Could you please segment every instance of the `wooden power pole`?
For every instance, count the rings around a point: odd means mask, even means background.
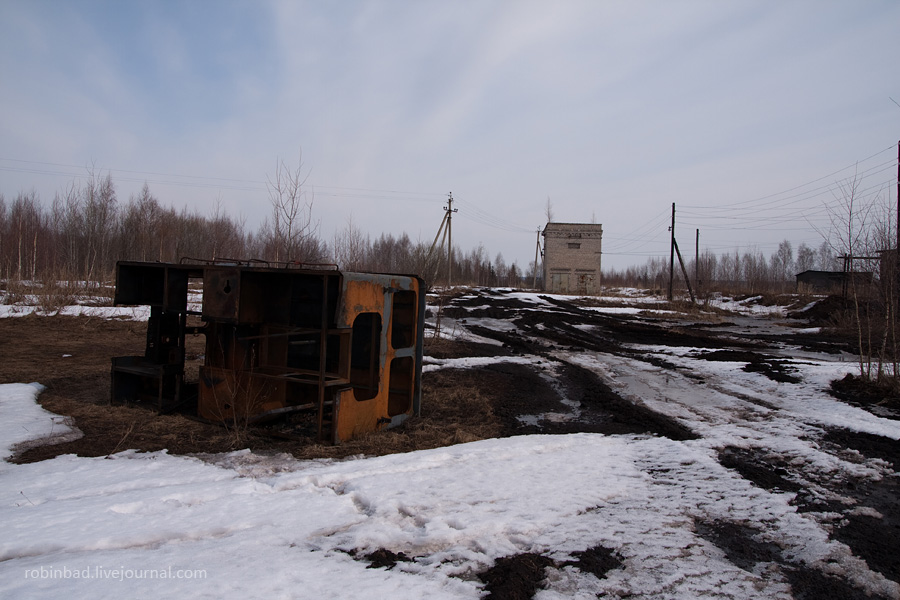
[[[452,204],[453,200],[451,191],[448,198],[448,204],[444,209],[446,212],[448,244],[448,276],[447,285],[448,289],[452,287],[452,269],[453,265],[452,258],[452,213],[458,212],[458,209],[453,209]]]
[[[675,244],[675,204],[673,201],[672,206],[672,213],[670,230],[671,234],[670,241],[670,267],[668,293],[668,300],[673,301],[674,266]]]
[[[695,287],[698,297],[700,294],[700,282],[699,275],[700,271],[699,254],[699,229],[696,229],[695,254]]]
[[[674,259],[677,254],[681,270],[692,301],[696,303],[696,298],[694,294],[686,268],[675,238],[675,203],[672,204],[671,239],[670,264],[670,273],[668,294],[668,298],[671,302],[674,297],[673,289],[674,283]]]

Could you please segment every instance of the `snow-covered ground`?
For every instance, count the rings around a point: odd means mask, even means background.
[[[600,372],[620,393],[680,421],[701,437],[685,442],[644,435],[538,435],[489,440],[406,454],[344,460],[298,461],[287,455],[263,456],[246,451],[200,457],[126,451],[103,458],[66,456],[23,466],[0,461],[0,592],[2,598],[208,597],[213,598],[478,598],[485,590],[476,575],[504,556],[533,551],[563,562],[577,552],[601,545],[616,551],[623,564],[601,579],[570,566],[549,569],[547,585],[535,598],[792,598],[789,582],[768,564],[742,570],[696,531],[696,523],[727,522],[751,526],[792,561],[839,577],[883,597],[900,597],[900,586],[873,571],[845,545],[829,538],[828,526],[817,513],[801,513],[790,502],[795,494],[763,491],[717,461],[717,451],[724,447],[762,448],[825,474],[879,478],[888,473],[885,463],[875,460],[845,460],[821,450],[811,435],[830,424],[900,440],[900,424],[836,401],[823,391],[828,381],[851,371],[854,365],[826,358],[795,360],[799,384],[777,383],[760,374],[743,372],[739,363],[702,361],[699,348],[645,347],[641,350],[690,369],[695,378],[621,356],[556,350],[555,357]],[[16,444],[63,435],[69,426],[36,404],[39,384],[0,385],[0,454],[7,458]],[[369,569],[361,556],[382,548],[414,558],[390,568]],[[534,361],[528,356],[491,359],[426,360],[426,370],[475,366],[491,360]],[[469,336],[463,323],[444,324],[444,335]],[[535,294],[516,294],[539,310],[547,304]]]
[[[82,305],[73,305],[61,308],[56,314],[63,316],[105,318],[117,318],[139,321],[148,320],[150,313],[150,307],[117,307]],[[32,315],[45,316],[40,306],[35,304],[16,304],[10,305],[0,304],[0,318],[13,317],[23,317]]]

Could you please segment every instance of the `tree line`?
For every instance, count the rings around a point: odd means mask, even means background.
[[[809,270],[830,271],[842,269],[841,261],[835,257],[834,248],[827,240],[815,248],[805,243],[800,244],[795,255],[792,243],[788,240],[783,240],[769,257],[757,248],[730,251],[717,254],[707,248],[687,261],[685,269],[696,292],[725,291],[751,293],[792,291],[795,284],[795,275]],[[666,289],[670,278],[670,257],[652,257],[643,265],[603,272],[604,284],[635,287],[646,289]],[[676,257],[674,267],[675,286],[685,288],[684,278]]]
[[[9,282],[33,281],[42,285],[48,302],[65,306],[66,298],[55,299],[51,289],[60,282],[81,282],[87,286],[112,282],[118,260],[178,262],[184,259],[258,259],[276,265],[291,263],[329,263],[340,269],[421,275],[429,286],[447,281],[447,250],[409,236],[384,233],[374,238],[350,219],[330,240],[323,239],[313,215],[313,200],[306,193],[299,165],[291,170],[281,161],[267,184],[271,210],[259,227],[251,231],[243,220],[228,215],[217,202],[211,214],[163,206],[147,185],[124,201],[120,200],[112,176],[91,173],[82,182],[72,182],[45,205],[35,192],[21,192],[9,200],[0,195],[0,279],[7,282],[6,302],[11,301]],[[900,320],[898,314],[897,217],[886,193],[860,189],[860,177],[842,183],[833,203],[826,206],[830,220],[829,231],[819,231],[824,241],[816,248],[801,242],[795,253],[791,242],[785,239],[769,257],[754,248],[717,254],[708,249],[690,258],[684,269],[702,299],[712,292],[751,293],[794,291],[794,275],[807,270],[844,271],[852,274],[846,279],[843,311],[835,315],[833,326],[852,333],[861,378],[900,390]],[[541,288],[540,264],[530,263],[526,269],[505,261],[501,253],[491,256],[482,244],[468,251],[452,248],[453,283],[460,285]],[[639,266],[603,271],[602,286],[627,286],[661,290],[668,288],[670,273],[669,257],[656,257]],[[674,283],[682,290],[687,283],[677,265]]]
[[[90,176],[82,183],[72,183],[45,205],[35,192],[21,192],[9,202],[0,194],[0,278],[10,280],[112,281],[117,260],[177,262],[184,258],[207,259],[219,258],[252,259],[282,263],[334,264],[346,270],[421,274],[430,285],[446,278],[447,251],[403,234],[383,233],[374,238],[350,219],[329,240],[323,239],[313,215],[313,201],[306,195],[298,169],[291,171],[280,164],[269,186],[270,213],[258,228],[250,231],[244,220],[229,216],[218,203],[210,214],[163,206],[145,182],[140,192],[121,202],[112,175]],[[791,242],[785,239],[769,258],[756,248],[717,254],[707,249],[686,265],[689,276],[699,282],[699,289],[726,289],[752,292],[789,290],[796,272],[841,269],[832,245],[825,241],[815,249],[801,242],[795,256]],[[535,277],[533,261],[524,269],[515,262],[507,263],[501,253],[492,256],[482,244],[468,251],[453,247],[453,281],[462,285],[527,287],[542,283],[540,269]],[[603,272],[603,285],[664,289],[669,283],[669,257],[655,257],[641,265]],[[685,286],[680,269],[676,266],[676,285]]]
[[[447,250],[402,234],[383,233],[374,238],[350,219],[329,239],[322,238],[300,167],[290,168],[278,161],[274,175],[266,180],[271,210],[259,227],[251,231],[243,220],[228,215],[217,202],[211,214],[163,206],[145,182],[140,192],[121,201],[111,174],[99,175],[92,172],[81,182],[73,182],[45,205],[35,192],[22,192],[9,201],[0,194],[0,279],[19,280],[112,281],[117,260],[177,262],[186,257],[200,259],[256,259],[276,264],[291,263],[333,264],[347,270],[419,274],[429,285],[446,281]],[[808,270],[841,270],[842,265],[835,255],[873,254],[878,248],[890,247],[888,235],[879,224],[891,222],[890,214],[882,215],[856,198],[852,189],[831,217],[837,234],[823,235],[823,244],[814,248],[802,242],[795,251],[790,241],[784,239],[769,257],[754,248],[717,254],[708,249],[689,260],[685,270],[698,291],[741,291],[749,293],[792,290],[795,274]],[[540,266],[531,262],[524,268],[505,261],[501,252],[493,256],[481,245],[468,251],[453,247],[453,282],[463,285],[526,287],[542,286]],[[602,285],[664,289],[669,285],[669,257],[655,257],[641,265],[603,272]],[[682,288],[686,285],[676,262],[676,285]],[[850,269],[872,268],[855,261]],[[857,230],[881,234],[862,237]]]
[[[373,239],[351,220],[329,240],[323,239],[313,213],[313,199],[305,193],[299,167],[291,171],[281,162],[268,183],[270,212],[258,228],[251,230],[244,220],[227,215],[218,202],[211,214],[163,206],[145,182],[140,192],[122,202],[111,174],[99,175],[91,174],[82,182],[73,182],[46,204],[35,192],[21,192],[9,201],[0,193],[0,280],[110,282],[114,277],[117,260],[178,262],[184,258],[202,259],[256,259],[274,264],[332,264],[347,270],[421,274],[430,285],[446,274],[447,251],[427,242],[412,240],[405,232],[397,236],[386,232]],[[454,284],[493,286],[519,286],[524,274],[515,262],[508,265],[500,253],[492,258],[482,244],[466,253],[458,247],[453,248]]]

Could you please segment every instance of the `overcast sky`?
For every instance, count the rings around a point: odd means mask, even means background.
[[[162,204],[211,214],[216,202],[254,229],[271,210],[265,184],[279,160],[302,167],[324,239],[351,220],[375,237],[384,231],[430,242],[437,232],[450,191],[459,210],[453,221],[454,242],[466,251],[478,245],[524,267],[533,259],[537,228],[545,224],[548,197],[555,221],[603,223],[605,266],[618,268],[667,254],[671,203],[676,203],[678,245],[692,254],[697,227],[702,247],[719,252],[756,246],[768,256],[783,238],[818,246],[839,182],[862,172],[864,188],[893,202],[900,123],[900,3],[893,0],[799,1],[465,1],[410,0],[311,2],[0,0],[0,191],[9,203],[19,192],[35,190],[45,205],[90,168],[112,175],[123,203],[146,181]]]

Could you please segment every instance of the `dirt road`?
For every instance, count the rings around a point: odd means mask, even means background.
[[[139,408],[107,406],[109,357],[141,351],[143,324],[124,321],[33,317],[0,319],[0,383],[38,381],[48,386],[40,401],[52,412],[72,416],[85,435],[81,440],[24,451],[17,459],[26,463],[66,452],[97,457],[127,448],[178,453],[221,452],[245,445],[260,451],[284,451],[302,458],[400,452],[494,437],[531,434],[591,433],[671,440],[635,459],[646,474],[693,509],[684,515],[696,535],[720,548],[726,559],[743,570],[789,586],[793,598],[844,598],[895,597],[900,589],[898,477],[900,446],[891,408],[867,405],[879,415],[836,400],[828,391],[831,381],[854,369],[849,345],[799,320],[787,319],[780,310],[755,315],[746,302],[738,314],[714,309],[685,313],[643,298],[593,300],[524,294],[508,290],[476,290],[445,299],[439,319],[435,308],[430,316],[425,366],[423,416],[398,429],[336,448],[274,439],[260,431],[238,441],[226,431],[176,415],[160,416]],[[520,563],[502,563],[509,577],[491,576],[495,597],[512,597],[503,586],[542,579],[522,576],[522,569],[544,569],[548,560],[523,555]],[[832,557],[811,562],[805,558],[812,543],[828,543]],[[646,556],[647,568],[666,573],[668,557]],[[593,571],[599,578],[619,563],[612,559]],[[727,496],[740,488],[753,502]],[[688,457],[711,457],[716,469]]]
[[[853,406],[836,404],[828,393],[830,379],[854,368],[847,344],[773,310],[771,317],[715,313],[675,314],[650,304],[641,312],[632,304],[543,296],[539,301],[511,292],[493,290],[454,298],[443,310],[441,333],[467,342],[470,353],[503,354],[506,361],[473,368],[471,359],[433,361],[446,378],[457,363],[465,379],[508,390],[501,415],[505,434],[595,432],[610,434],[644,433],[690,443],[714,453],[719,463],[763,490],[794,495],[791,503],[798,513],[817,522],[871,568],[893,582],[900,582],[900,502],[897,495],[900,448],[894,428],[882,426],[883,420]],[[779,539],[759,521],[696,520],[697,534],[720,547],[729,560],[749,571],[773,567],[791,584],[795,598],[869,598],[850,579],[833,577],[792,560],[789,545],[810,543],[795,532],[781,530]],[[671,470],[650,465],[647,471],[671,475]],[[881,407],[878,414],[894,418],[897,413]],[[692,475],[685,473],[677,485],[685,485]],[[784,543],[793,534],[799,539]]]

